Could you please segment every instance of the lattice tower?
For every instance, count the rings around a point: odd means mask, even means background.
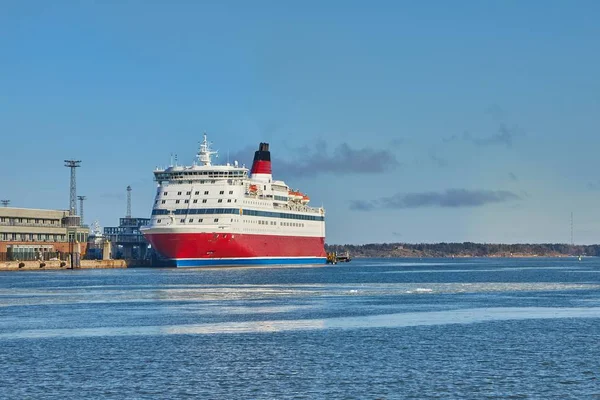
[[[131,193],[132,189],[131,186],[127,186],[127,205],[126,216],[127,218],[131,218]]]
[[[70,178],[70,206],[69,210],[71,215],[77,215],[77,208],[76,201],[77,197],[76,192],[76,168],[80,166],[81,160],[64,160],[65,166],[71,169]]]

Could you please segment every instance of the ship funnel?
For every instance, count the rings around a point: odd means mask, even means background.
[[[271,178],[272,171],[271,166],[271,158],[268,143],[260,143],[259,148],[255,153],[252,167],[251,172],[253,178],[263,179],[269,181]]]

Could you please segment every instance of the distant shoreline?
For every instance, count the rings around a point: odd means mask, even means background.
[[[506,255],[508,256],[500,255],[495,255],[481,256],[473,255],[451,256],[369,256],[357,255],[353,256],[350,254],[351,258],[396,258],[400,259],[404,258],[409,259],[458,259],[481,258],[517,258],[521,259],[528,258],[576,258],[580,256],[574,255]],[[588,258],[593,257],[599,257],[597,256],[591,256],[585,255],[584,257]]]
[[[600,256],[600,245],[588,245],[552,244],[492,244],[466,242],[462,243],[445,243],[423,244],[397,243],[388,243],[357,245],[326,245],[326,252],[348,253],[352,258],[523,258],[546,257],[559,258],[585,256]]]

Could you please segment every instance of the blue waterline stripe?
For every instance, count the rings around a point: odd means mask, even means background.
[[[175,260],[176,266],[179,267],[191,267],[214,266],[227,266],[250,265],[278,265],[319,264],[326,264],[326,257],[308,257],[306,258],[247,258],[225,259],[185,259]]]

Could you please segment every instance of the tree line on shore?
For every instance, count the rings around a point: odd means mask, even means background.
[[[355,245],[346,244],[342,245],[326,245],[326,252],[348,253],[352,257],[531,257],[538,256],[542,257],[577,256],[600,256],[600,245],[575,245],[555,243],[539,244],[496,244],[465,242],[461,243],[422,243],[418,244],[402,243],[386,243]]]

